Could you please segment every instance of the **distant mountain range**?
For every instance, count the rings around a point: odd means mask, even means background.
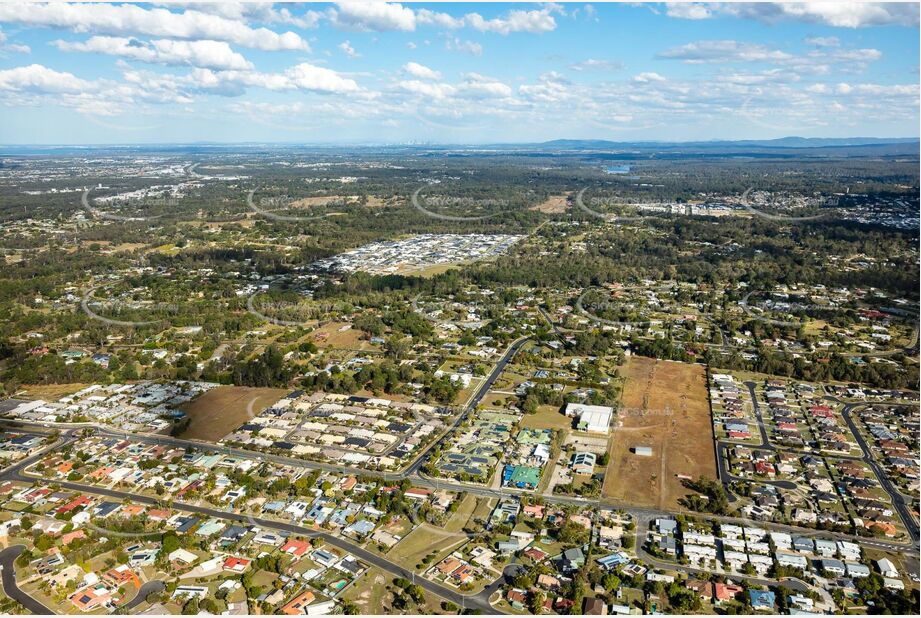
[[[272,143],[261,142],[235,143],[205,142],[161,144],[39,145],[0,145],[0,155],[13,156],[68,156],[105,153],[116,155],[128,155],[132,153],[177,153],[201,155],[234,153],[269,154],[280,152],[317,152],[401,154],[409,153],[450,154],[456,156],[496,156],[506,154],[604,159],[691,158],[776,158],[919,157],[921,138],[877,138],[873,137],[827,138],[786,137],[772,140],[721,140],[686,142],[644,141],[621,142],[606,140],[561,139],[537,143],[447,144],[388,144]]]
[[[812,148],[896,144],[919,144],[919,138],[886,138],[864,137],[840,138],[808,138],[791,136],[769,140],[722,140],[687,142],[639,141],[635,142],[617,142],[605,140],[571,140],[561,139],[544,142],[536,145],[554,149],[613,149],[634,148],[651,149],[674,148],[686,149],[699,148],[719,149],[743,147],[792,148]]]

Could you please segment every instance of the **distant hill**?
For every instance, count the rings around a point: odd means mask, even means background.
[[[606,140],[571,140],[561,139],[544,142],[534,145],[555,149],[619,149],[628,148],[651,149],[713,149],[717,150],[742,147],[787,148],[812,148],[899,144],[919,144],[919,138],[884,138],[864,137],[842,138],[808,138],[792,136],[769,140],[722,140],[687,142],[639,141],[635,142],[618,142]]]

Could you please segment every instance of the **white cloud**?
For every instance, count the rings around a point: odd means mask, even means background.
[[[424,96],[439,101],[447,99],[466,99],[470,100],[491,99],[501,99],[511,97],[513,92],[509,86],[493,78],[475,73],[470,73],[465,75],[462,83],[452,84],[432,81],[426,77],[426,82],[420,79],[404,80],[396,84],[397,88],[405,92]]]
[[[618,62],[606,60],[589,58],[589,59],[569,65],[569,68],[576,71],[592,70],[613,71],[622,69],[623,65]]]
[[[691,64],[723,62],[772,62],[789,60],[793,57],[788,53],[777,50],[772,50],[760,44],[746,43],[730,40],[709,40],[691,43],[670,49],[658,54],[658,57],[670,59],[678,59]]]
[[[342,76],[334,70],[305,63],[300,63],[287,69],[281,73],[262,73],[254,71],[212,71],[208,69],[194,69],[190,75],[192,83],[197,87],[219,93],[232,95],[241,94],[244,87],[257,87],[275,91],[301,90],[325,94],[347,93],[354,94],[361,90],[354,80]]]
[[[0,51],[4,51],[18,53],[31,53],[31,48],[27,45],[12,43],[6,43],[7,39],[7,35],[0,28]]]
[[[570,98],[571,94],[571,84],[561,76],[554,72],[542,74],[537,84],[526,84],[519,87],[519,93],[528,100],[544,103],[556,103]]]
[[[663,82],[666,81],[666,78],[655,72],[643,72],[633,77],[633,81],[637,83]]]
[[[846,50],[838,49],[823,51],[814,51],[809,54],[810,57],[822,59],[830,62],[853,63],[863,64],[878,60],[882,57],[882,53],[878,50],[869,48],[857,49]]]
[[[505,35],[516,32],[543,33],[555,30],[557,25],[552,14],[562,10],[553,4],[534,10],[512,9],[505,16],[488,19],[477,13],[469,13],[461,17],[455,17],[447,13],[435,11],[425,8],[414,10],[401,4],[376,1],[364,1],[348,0],[337,3],[337,7],[328,10],[327,15],[334,26],[345,29],[363,31],[401,31],[408,32],[415,31],[418,26],[430,26],[451,30],[469,27],[479,31]]]
[[[225,41],[246,47],[271,51],[286,50],[309,50],[309,44],[294,32],[277,33],[266,28],[252,28],[242,21],[193,10],[176,13],[164,8],[146,9],[136,5],[84,4],[68,4],[64,3],[44,4],[21,3],[17,4],[0,4],[0,22],[68,29],[80,33],[98,33],[110,35],[126,35],[137,34],[166,37],[174,39]]]
[[[60,40],[52,42],[56,47],[64,51],[75,51],[107,54],[149,63],[170,65],[203,67],[221,70],[225,69],[244,70],[251,69],[252,65],[240,53],[234,52],[226,42],[209,40],[185,41],[162,39],[145,42],[134,38],[99,36],[94,36],[84,42],[71,42]]]
[[[409,93],[426,96],[435,99],[444,99],[454,95],[456,91],[455,87],[448,84],[417,80],[406,80],[398,82],[397,87]]]
[[[813,45],[817,47],[836,47],[840,45],[840,40],[836,37],[811,37],[804,39],[804,42],[810,45]]]
[[[302,63],[288,69],[284,73],[294,87],[304,90],[327,93],[351,93],[359,90],[357,83],[351,79],[343,77],[331,69],[320,67],[307,63]]]
[[[330,9],[331,22],[337,27],[360,31],[414,31],[416,27],[416,15],[412,9],[404,7],[400,4],[375,1],[365,2],[352,0],[338,3],[336,9]]]
[[[423,79],[436,80],[441,78],[441,73],[428,67],[411,61],[403,65],[402,70],[414,77]]]
[[[477,13],[470,13],[465,16],[465,20],[471,27],[482,32],[491,32],[506,35],[513,32],[543,33],[555,30],[556,22],[551,13],[553,8],[543,8],[545,9],[528,11],[520,10],[511,10],[505,18],[486,19]]]
[[[916,3],[874,2],[864,2],[840,0],[836,1],[801,2],[669,3],[667,7],[667,14],[672,17],[688,19],[705,19],[713,17],[728,16],[754,19],[768,23],[790,20],[818,23],[836,27],[856,28],[870,26],[900,25],[917,27],[919,23],[919,11]]]
[[[480,56],[483,51],[482,45],[473,41],[467,40],[462,40],[456,37],[446,39],[445,45],[445,49],[458,51],[476,56]]]
[[[416,17],[419,24],[428,25],[451,29],[457,29],[465,26],[465,20],[462,18],[456,18],[448,14],[439,12],[435,12],[428,9],[423,8],[416,11]]]
[[[861,94],[877,96],[919,96],[919,87],[916,85],[886,85],[867,83],[857,84],[839,83],[836,87],[836,92],[843,95],[856,94]]]
[[[709,18],[713,15],[705,3],[666,3],[666,14],[671,17],[696,20]]]
[[[512,89],[507,85],[495,79],[474,73],[470,73],[465,76],[465,80],[458,88],[458,95],[467,98],[503,98],[512,96]]]
[[[79,78],[69,72],[61,72],[51,69],[39,64],[33,64],[12,69],[0,70],[0,91],[15,92],[29,92],[49,94],[57,94],[78,93],[92,88],[92,83]]]
[[[346,55],[350,58],[357,58],[361,56],[359,53],[358,54],[352,45],[351,45],[349,40],[346,40],[338,45],[338,48]]]

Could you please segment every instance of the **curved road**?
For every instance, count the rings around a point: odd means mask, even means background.
[[[279,530],[305,537],[322,539],[325,543],[350,553],[364,562],[380,568],[389,573],[408,579],[413,579],[426,590],[458,605],[473,609],[478,609],[487,614],[499,613],[490,604],[488,598],[483,592],[473,595],[465,595],[437,583],[421,577],[415,577],[415,573],[381,556],[340,537],[318,530],[290,523],[260,518],[229,511],[174,501],[170,504],[172,509],[224,520],[247,523],[267,529]],[[100,487],[59,480],[56,484],[66,489],[104,496],[150,506],[160,506],[161,501],[147,496]],[[5,479],[23,482],[35,482],[36,478],[24,475],[17,470],[7,469],[3,475]],[[4,569],[4,585],[6,577],[6,569]],[[37,613],[50,613],[45,610]]]
[[[54,612],[20,589],[16,581],[15,572],[15,561],[21,553],[25,550],[25,546],[20,544],[12,546],[0,551],[0,568],[2,568],[2,584],[5,595],[18,602],[35,615],[54,615]]]
[[[163,591],[166,587],[165,583],[160,580],[153,580],[144,583],[139,589],[135,596],[127,603],[121,607],[127,610],[133,609],[145,601],[148,596],[152,593],[157,593]]]
[[[870,447],[859,430],[851,416],[851,412],[855,409],[874,404],[857,403],[845,404],[842,415],[851,432],[857,441],[864,455],[862,459],[874,472],[882,487],[889,495],[893,505],[900,517],[913,542],[917,544],[919,540],[919,527],[910,510],[902,494],[892,484],[886,472],[873,456]]]

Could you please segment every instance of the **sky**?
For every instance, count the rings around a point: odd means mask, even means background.
[[[919,132],[919,9],[918,3],[821,2],[805,3],[421,3],[366,1],[333,3],[106,3],[80,4],[0,3],[0,144],[103,144],[221,142],[289,142],[310,144],[483,143],[537,142],[556,139],[658,140],[767,139],[794,135],[810,137],[916,137]]]

